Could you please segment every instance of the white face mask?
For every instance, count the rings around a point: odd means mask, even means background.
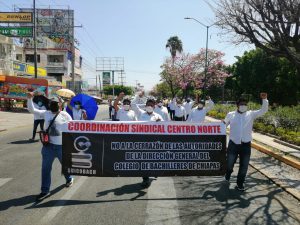
[[[123,105],[124,110],[128,111],[130,109],[130,105]]]
[[[177,104],[178,108],[179,107],[183,106],[181,104]]]
[[[76,110],[77,109],[80,109],[80,105],[75,105]]]
[[[148,113],[152,113],[153,112],[153,108],[151,106],[147,106],[146,109],[147,114]]]
[[[246,105],[242,105],[238,107],[238,111],[242,113],[246,112],[248,108]]]
[[[163,103],[158,103],[159,108],[160,107],[163,106]]]

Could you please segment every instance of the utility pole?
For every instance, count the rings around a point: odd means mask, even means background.
[[[115,92],[114,83],[114,70],[112,70],[112,80],[113,92],[113,96],[115,96]]]
[[[99,90],[101,98],[102,96],[102,86],[101,88],[102,84],[101,86],[100,74],[98,74],[99,84]]]
[[[96,74],[96,94],[97,96],[98,89],[98,85],[97,81],[98,79]]]
[[[75,56],[76,58],[75,53],[75,37],[74,28],[82,28],[82,25],[78,26],[74,26],[73,24],[72,29],[72,56],[71,64],[72,74],[72,88],[74,92],[75,90]]]
[[[38,61],[37,54],[37,37],[36,39],[37,34],[35,33],[37,33],[36,24],[36,2],[37,1],[33,0],[33,33],[34,49],[34,76],[36,80],[37,76],[37,59]]]

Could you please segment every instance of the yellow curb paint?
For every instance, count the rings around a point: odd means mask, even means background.
[[[299,170],[300,170],[300,162],[299,162],[295,160],[290,157],[280,155],[263,146],[253,142],[252,141],[251,146],[257,150],[273,157],[295,168]]]

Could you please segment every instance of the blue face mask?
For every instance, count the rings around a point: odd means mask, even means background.
[[[38,102],[38,106],[42,106],[44,104],[42,102]]]

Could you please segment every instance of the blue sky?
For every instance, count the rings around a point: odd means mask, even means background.
[[[184,17],[193,17],[208,25],[212,24],[214,19],[214,13],[207,4],[205,0],[93,0],[36,0],[37,6],[47,5],[51,4],[53,7],[61,5],[65,8],[68,4],[75,12],[75,25],[83,25],[84,28],[76,28],[76,36],[80,43],[80,48],[85,64],[85,77],[90,83],[94,83],[95,72],[95,57],[124,57],[125,68],[127,85],[135,85],[136,80],[145,86],[146,90],[150,90],[160,79],[159,74],[160,70],[160,66],[166,57],[170,55],[168,50],[165,47],[168,38],[175,35],[181,39],[183,44],[183,50],[192,54],[205,47],[206,39],[206,28],[191,20],[185,20]],[[221,32],[215,27],[209,28],[209,47],[218,50],[225,52],[225,64],[232,64],[235,60],[234,56],[241,55],[251,47],[246,45],[236,46],[228,42],[229,38],[220,37],[217,33]],[[15,4],[19,7],[27,7],[32,4],[32,0],[0,0],[0,7],[1,11],[6,11]],[[117,73],[114,81],[118,81]]]

